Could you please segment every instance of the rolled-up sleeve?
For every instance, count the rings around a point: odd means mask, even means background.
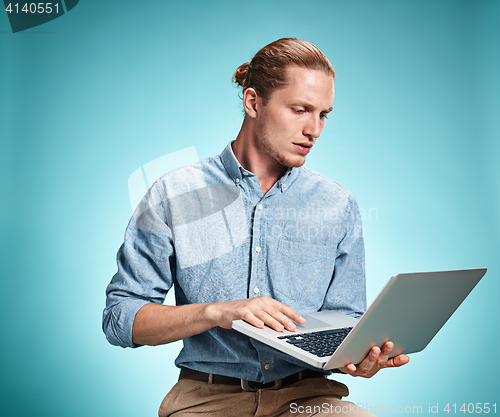
[[[175,255],[172,234],[167,222],[167,214],[166,200],[163,196],[161,183],[157,181],[151,188],[139,204],[132,217],[126,230],[124,241],[117,254],[117,270],[106,290],[106,306],[103,313],[103,330],[107,339],[111,344],[124,347],[139,347],[132,340],[132,327],[136,314],[143,305],[154,302],[161,304],[172,286],[175,266]]]
[[[358,318],[366,311],[366,290],[365,267],[365,255],[362,222],[358,206],[354,196],[351,194],[348,199],[348,203],[344,213],[344,234],[337,247],[333,278],[325,298],[322,310],[335,310],[352,316]]]

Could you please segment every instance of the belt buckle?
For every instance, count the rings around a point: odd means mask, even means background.
[[[240,379],[241,383],[241,387],[244,391],[249,392],[255,392],[262,388],[253,388],[249,386],[249,382],[248,380]],[[280,389],[282,385],[282,381],[280,378],[279,380],[275,380],[273,386],[265,389],[274,390]]]

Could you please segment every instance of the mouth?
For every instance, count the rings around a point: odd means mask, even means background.
[[[304,143],[293,143],[293,146],[302,154],[307,155],[310,151],[312,148],[312,144],[306,142]]]

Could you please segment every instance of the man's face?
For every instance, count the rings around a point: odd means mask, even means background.
[[[334,81],[332,76],[321,70],[314,70],[294,66],[287,68],[287,85],[283,88],[275,90],[271,95],[266,105],[262,105],[262,100],[258,98],[261,104],[257,119],[257,140],[262,151],[280,164],[287,167],[299,167],[305,162],[306,156],[323,130],[326,116],[332,109],[334,97]]]

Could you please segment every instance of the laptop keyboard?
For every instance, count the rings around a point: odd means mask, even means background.
[[[319,357],[331,356],[352,329],[352,327],[345,327],[347,328],[336,329],[316,332],[296,334],[287,335],[278,337],[278,339],[287,339],[286,342],[294,346]]]

